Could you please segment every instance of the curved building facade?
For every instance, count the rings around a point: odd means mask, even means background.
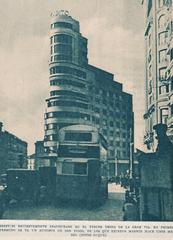
[[[47,101],[47,110],[45,116],[45,133],[46,139],[45,146],[49,148],[50,151],[56,152],[57,142],[57,137],[58,129],[67,125],[83,123],[85,124],[89,124],[90,118],[88,107],[87,80],[87,75],[86,70],[81,66],[87,64],[87,39],[81,36],[79,29],[79,23],[70,16],[67,11],[60,11],[52,15],[50,34],[50,62],[49,66],[50,74],[50,95]]]
[[[167,124],[169,128],[168,133],[172,139],[173,134],[172,127],[172,118],[173,112],[171,107],[172,103],[171,98],[173,90],[173,80],[171,72],[172,72],[172,51],[171,53],[172,45],[172,34],[173,30],[172,23],[172,0],[145,0],[146,14],[145,44],[146,48],[145,47],[146,60],[145,64],[146,70],[145,82],[146,88],[146,108],[144,116],[145,122],[145,128],[144,143],[147,145],[148,149],[155,151],[157,145],[157,141],[154,136],[153,126],[156,124],[161,123]]]
[[[87,39],[81,35],[80,30],[79,22],[72,18],[67,11],[60,11],[52,15],[51,21],[50,38],[50,61],[49,66],[50,74],[49,78],[50,82],[50,89],[49,96],[46,101],[47,106],[45,116],[45,134],[44,145],[47,151],[50,155],[55,157],[55,162],[57,157],[58,131],[62,127],[74,124],[81,124],[92,125],[98,128],[100,132],[104,135],[108,142],[108,151],[110,163],[110,176],[117,174],[118,165],[123,167],[118,171],[125,171],[129,168],[130,148],[130,143],[134,140],[130,136],[130,128],[133,133],[133,120],[132,97],[130,94],[123,92],[122,85],[114,80],[113,74],[88,64],[88,60],[87,55],[88,51],[87,46]]]

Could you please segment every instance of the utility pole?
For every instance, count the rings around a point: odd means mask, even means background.
[[[134,145],[133,139],[132,128],[130,128],[130,162],[129,166],[130,174],[130,179],[134,178],[133,177],[133,159]]]

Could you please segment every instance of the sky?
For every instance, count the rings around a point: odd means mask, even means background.
[[[28,150],[29,154],[34,153],[34,142],[43,139],[44,135],[44,114],[46,105],[45,100],[48,96],[49,92],[49,71],[48,67],[50,14],[56,10],[68,10],[71,16],[80,22],[80,30],[83,36],[88,38],[88,56],[90,64],[101,68],[114,74],[116,81],[123,83],[123,90],[133,94],[133,105],[135,116],[135,146],[138,148],[143,148],[143,140],[144,124],[143,120],[144,106],[144,10],[140,0],[35,0],[0,0],[0,71],[0,120],[4,125],[4,129],[14,134],[20,138],[28,142]]]

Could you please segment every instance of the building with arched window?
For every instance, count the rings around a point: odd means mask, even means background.
[[[109,169],[110,176],[114,175],[123,171],[124,172],[129,168],[130,148],[130,144],[133,140],[133,134],[130,135],[130,128],[133,132],[133,119],[132,96],[122,90],[122,84],[114,80],[114,75],[106,71],[93,66],[88,63],[88,49],[87,44],[88,40],[80,33],[80,27],[79,22],[72,18],[67,11],[61,11],[52,14],[50,30],[50,60],[49,64],[50,76],[50,89],[49,96],[46,100],[47,106],[45,116],[45,134],[44,145],[46,150],[50,156],[54,157],[53,164],[56,164],[58,140],[58,132],[60,128],[70,125],[79,124],[93,125],[97,127],[100,132],[104,135],[108,142]],[[118,160],[118,164],[114,163]]]
[[[145,80],[146,102],[146,108],[144,116],[145,122],[145,128],[146,130],[144,138],[144,142],[148,147],[150,149],[155,150],[156,144],[157,143],[155,139],[153,130],[153,126],[158,123],[164,123],[168,125],[168,133],[171,139],[173,136],[173,71],[173,11],[172,0],[146,0],[142,2],[145,3],[146,11],[146,19],[145,40],[146,52],[145,50],[146,58],[146,71]]]

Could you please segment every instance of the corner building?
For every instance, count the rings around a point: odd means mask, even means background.
[[[81,35],[80,31],[79,22],[72,18],[67,11],[60,11],[52,15],[50,34],[50,62],[49,66],[50,74],[50,96],[46,99],[47,105],[45,116],[45,134],[44,145],[50,156],[54,157],[50,164],[55,165],[57,157],[58,131],[62,127],[74,124],[95,125],[108,141],[109,176],[113,176],[129,169],[130,147],[130,142],[133,141],[133,133],[130,137],[130,128],[133,132],[133,121],[132,98],[130,94],[123,92],[122,85],[114,80],[114,75],[96,67],[89,65],[87,55],[88,51],[87,46],[87,39]]]
[[[172,0],[143,0],[142,2],[145,6],[146,13],[145,14],[146,25],[145,32],[145,60],[146,71],[145,82],[146,104],[146,109],[144,115],[145,124],[145,128],[144,143],[147,145],[148,149],[155,150],[157,143],[154,136],[153,126],[156,124],[161,123],[167,124],[168,128],[168,134],[173,141],[173,11]]]

